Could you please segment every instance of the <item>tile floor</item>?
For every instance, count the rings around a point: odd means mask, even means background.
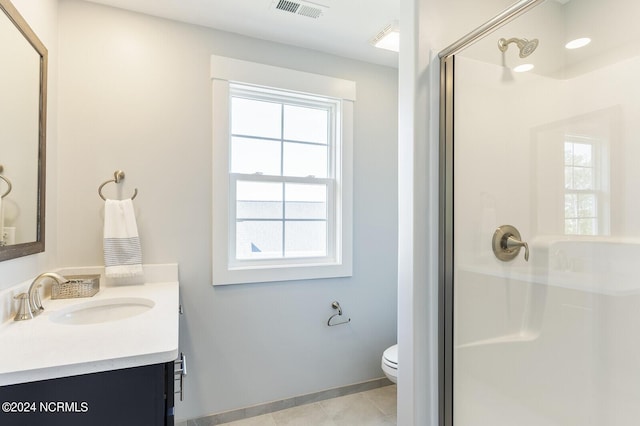
[[[396,425],[396,397],[397,391],[396,384],[371,390],[300,406],[228,423],[224,426],[372,426]]]

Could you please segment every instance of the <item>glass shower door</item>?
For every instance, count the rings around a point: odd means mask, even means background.
[[[640,4],[625,0],[547,0],[453,55],[447,82],[450,105],[448,160],[452,170],[447,178],[451,210],[445,209],[451,223],[447,244],[452,248],[446,276],[452,277],[449,353],[453,425],[458,426],[628,426],[640,424],[640,275],[635,271],[640,261],[640,117],[640,28],[635,21],[640,15]],[[570,48],[569,41],[588,38],[592,41],[579,48]]]

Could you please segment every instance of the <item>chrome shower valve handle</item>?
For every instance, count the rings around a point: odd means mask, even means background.
[[[518,230],[514,227],[510,225],[502,225],[495,230],[492,240],[492,246],[495,256],[502,261],[509,261],[518,256],[520,249],[524,247],[525,251],[524,255],[525,261],[529,261],[529,248],[526,242],[521,241],[521,236]]]
[[[520,247],[524,247],[525,251],[524,257],[525,261],[529,261],[529,249],[528,244],[517,239],[512,236],[509,236],[506,240],[505,249],[517,249],[518,252]],[[517,251],[516,254],[517,256]]]

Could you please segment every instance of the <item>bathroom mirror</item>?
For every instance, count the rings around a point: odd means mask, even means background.
[[[46,113],[47,51],[43,44],[9,0],[0,0],[0,87],[0,197],[0,260],[10,259],[44,251],[45,223],[45,159]]]

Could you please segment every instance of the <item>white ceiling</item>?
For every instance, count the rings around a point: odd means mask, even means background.
[[[379,31],[399,18],[399,0],[310,0],[314,3],[328,6],[320,17],[316,19],[275,9],[278,0],[86,0],[93,2],[151,15],[241,34],[271,41],[293,45],[369,62],[393,67],[397,67],[398,53],[375,48],[368,43]]]

